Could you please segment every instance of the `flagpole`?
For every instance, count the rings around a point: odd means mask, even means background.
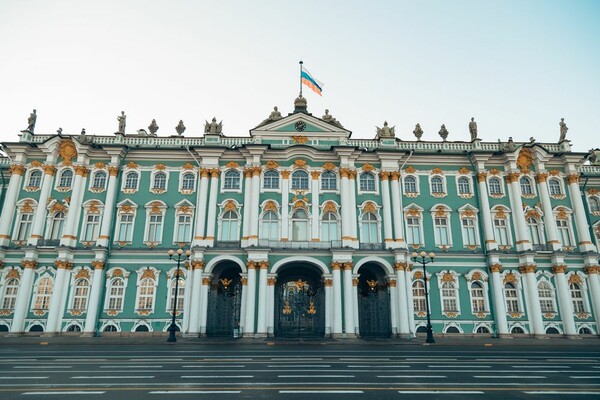
[[[300,93],[299,97],[302,97],[302,69],[303,61],[301,60],[299,61],[300,67]]]

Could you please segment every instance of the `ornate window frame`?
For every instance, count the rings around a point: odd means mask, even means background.
[[[103,167],[104,168],[95,168],[90,175],[89,185],[88,190],[94,193],[101,193],[106,191],[107,184],[109,179],[109,174],[107,169]],[[96,180],[99,174],[104,174],[104,181],[103,185],[96,186]]]
[[[380,212],[381,206],[372,201],[364,201],[359,207],[358,223],[359,239],[359,243],[377,244],[383,242],[382,233],[382,218]],[[363,218],[368,214],[375,215],[376,228],[377,236],[376,241],[364,241],[363,228]]]
[[[536,281],[536,288],[540,302],[539,306],[542,314],[546,318],[554,318],[557,314],[557,306],[556,289],[554,285],[551,280],[551,276],[541,273],[539,277]],[[541,296],[540,291],[540,285],[546,285],[549,287],[541,289],[550,291],[550,296]],[[544,307],[542,307],[542,300],[550,301],[551,310],[544,310]]]
[[[142,177],[141,175],[141,171],[138,165],[134,162],[130,162],[122,172],[121,191],[125,194],[132,194],[136,193],[139,189],[140,183]],[[133,184],[129,185],[128,182],[128,176],[131,174],[136,174],[135,188]]]
[[[178,306],[176,310],[176,316],[180,315],[184,312],[185,304],[185,291],[190,289],[192,287],[188,287],[188,273],[186,268],[183,265],[179,270],[178,296],[177,300]],[[173,314],[174,291],[175,287],[175,276],[177,272],[177,267],[173,267],[166,272],[167,278],[167,293],[165,305],[165,312],[172,316]],[[180,303],[181,307],[178,307]]]
[[[136,282],[136,287],[135,308],[134,310],[135,314],[142,316],[147,316],[154,313],[156,308],[157,294],[158,284],[159,286],[160,271],[154,267],[145,266],[135,271],[137,275]],[[139,308],[142,296],[143,296],[151,301],[150,307]],[[152,292],[151,295],[142,293],[143,288],[152,288]],[[152,283],[152,285],[144,286],[142,285],[147,282]]]
[[[113,242],[118,244],[122,247],[133,242],[133,238],[135,231],[135,222],[137,211],[138,205],[129,199],[126,199],[117,204],[117,217],[115,223],[115,228],[113,238]],[[121,231],[122,219],[120,218],[124,215],[132,215],[131,229],[128,235],[127,240],[118,240],[120,239],[119,235]]]
[[[291,191],[298,192],[309,192],[311,188],[311,176],[308,170],[301,168],[295,168],[291,173],[289,179],[290,180],[289,185]],[[303,184],[302,186],[294,187],[295,180]],[[304,175],[304,174],[307,176],[297,177],[301,174]],[[304,183],[307,185],[304,187]]]
[[[528,199],[532,199],[536,197],[537,196],[536,185],[534,184],[535,180],[534,181],[533,177],[528,174],[523,173],[519,178],[518,182],[522,197]],[[526,182],[527,186],[531,189],[531,193],[527,193],[523,190],[524,186],[524,182]]]
[[[198,172],[194,169],[182,169],[179,174],[179,180],[178,184],[179,192],[184,195],[189,195],[195,192],[198,185]],[[192,188],[184,188],[184,177],[190,173],[193,177],[193,181]]]
[[[36,192],[40,190],[44,179],[44,170],[40,167],[34,167],[27,169],[26,175],[24,181],[24,185],[23,190],[30,192]],[[39,182],[32,182],[33,177],[31,176],[35,173],[39,173]]]
[[[592,317],[592,306],[591,308],[589,288],[587,282],[587,276],[579,271],[571,271],[566,274],[567,282],[569,286],[569,301],[570,301],[573,313],[577,320],[586,320]],[[583,303],[584,312],[578,312],[573,305],[574,302],[572,284],[577,284],[581,293],[581,299]]]
[[[93,246],[97,241],[99,236],[102,223],[104,204],[98,200],[87,200],[82,206],[83,212],[83,216],[81,219],[81,228],[79,237],[79,241],[87,247]],[[90,238],[86,238],[88,231],[88,217],[97,215],[97,234]]]
[[[49,267],[45,266],[35,271],[36,277],[33,286],[31,297],[29,310],[37,317],[41,317],[45,315],[49,312],[51,305],[52,299],[52,295],[55,289],[55,271]],[[42,280],[47,278],[51,282],[50,293],[40,294],[39,291]],[[39,308],[36,306],[38,302],[38,296],[44,296],[48,298],[45,302],[48,306]]]
[[[499,275],[502,279],[502,287],[503,299],[506,312],[507,316],[516,319],[522,318],[525,314],[525,304],[523,296],[523,289],[522,276],[520,272],[516,270],[505,270]],[[508,305],[508,299],[506,295],[506,284],[512,284],[514,289],[516,292],[516,296],[510,300],[516,300],[518,309],[515,311],[510,311]]]
[[[107,314],[108,316],[113,317],[123,312],[126,294],[126,291],[129,279],[130,272],[123,268],[119,267],[114,267],[106,271],[106,277],[105,288],[106,294],[103,307],[103,312]],[[109,307],[112,298],[117,298],[117,296],[112,296],[111,290],[118,279],[124,285],[116,287],[122,287],[122,292],[119,302],[121,307]]]
[[[473,180],[471,176],[466,174],[461,174],[456,176],[456,184],[457,194],[460,198],[469,199],[473,197],[474,193],[474,189]],[[461,181],[464,181],[462,180],[466,180],[468,187],[468,192],[462,193],[461,192]]]
[[[362,170],[358,171],[357,182],[357,194],[366,194],[379,195],[380,180],[379,175],[375,170],[367,169],[369,170]],[[361,184],[362,178],[370,175],[373,179],[374,190],[369,190],[363,189]]]
[[[275,168],[267,168],[261,172],[261,187],[263,192],[273,192],[280,193],[281,189],[281,180],[282,182],[281,174],[279,170]],[[276,178],[277,186],[275,187],[266,187],[265,183],[266,181],[267,175],[274,175],[269,177],[270,180],[274,180],[276,174]]]
[[[58,192],[67,192],[71,191],[74,183],[75,176],[75,172],[73,168],[69,166],[63,166],[58,170],[56,174],[55,185],[55,190]],[[62,185],[63,181],[63,174],[70,170],[71,174],[71,180],[70,185]]]
[[[144,231],[144,238],[143,243],[152,249],[163,242],[165,228],[165,219],[166,211],[168,206],[162,201],[158,200],[154,200],[145,204],[144,208],[146,209],[146,217]],[[160,228],[160,233],[155,235],[152,239],[150,236],[150,230],[152,225]],[[160,216],[160,222],[152,221]]]
[[[448,194],[447,184],[446,179],[442,171],[436,168],[436,172],[432,172],[429,176],[429,189],[430,195],[436,198],[445,198]],[[433,181],[439,179],[440,181],[442,191],[434,192]]]
[[[321,192],[328,193],[335,193],[339,192],[340,188],[340,180],[338,174],[335,170],[325,170],[321,172],[319,179],[319,187]],[[334,181],[334,188],[327,187],[326,189],[324,186],[324,177],[326,174],[329,176],[328,180],[329,182]]]
[[[16,205],[17,211],[15,216],[12,237],[12,241],[19,246],[25,245],[30,237],[33,227],[36,211],[38,206],[38,202],[35,199],[29,198],[19,200]],[[21,234],[24,226],[29,225],[24,232],[24,236]],[[27,215],[27,221],[23,219],[23,215]]]
[[[461,235],[463,247],[472,250],[472,251],[481,246],[481,243],[478,216],[479,210],[471,205],[470,204],[466,204],[458,209],[459,214]],[[473,233],[475,243],[469,244],[467,229],[473,229]],[[463,222],[466,221],[471,221],[473,224],[468,225]]]
[[[341,216],[339,212],[340,207],[336,202],[332,200],[328,200],[323,202],[320,206],[321,213],[319,217],[319,234],[320,240],[323,240],[323,220],[324,216],[331,213],[337,218],[336,224],[336,239],[330,239],[327,241],[337,241],[341,240]]]
[[[453,247],[452,232],[451,215],[452,209],[446,205],[437,203],[430,210],[434,233],[434,240],[435,246],[443,250]],[[440,239],[442,238],[438,234],[438,227],[441,231],[442,224],[438,224],[438,219],[440,223],[441,221],[445,220],[446,224],[445,226],[447,231],[447,239],[448,243],[443,243]]]
[[[93,271],[87,267],[80,266],[73,269],[70,274],[70,287],[67,310],[67,313],[73,316],[78,317],[86,313],[89,306],[90,295],[92,286],[92,281]],[[76,292],[80,286],[75,285],[82,281],[87,281],[85,299],[83,307],[77,307],[75,301],[83,297]]]
[[[420,193],[419,181],[419,177],[417,174],[413,173],[408,173],[410,174],[404,174],[401,176],[402,180],[402,191],[405,196],[409,198],[416,198]],[[406,188],[406,179],[409,178],[413,178],[414,180],[415,190],[417,191],[411,192],[407,191]]]
[[[558,235],[558,239],[561,245],[563,250],[568,251],[573,251],[577,247],[577,243],[575,237],[573,226],[573,211],[565,206],[558,206],[553,209],[553,211]],[[566,228],[568,237],[570,243],[566,244],[563,241],[562,228]]]
[[[470,310],[472,314],[478,318],[484,318],[490,314],[489,287],[489,278],[488,274],[484,271],[480,269],[474,269],[465,274],[464,274],[468,287],[470,306]],[[471,286],[475,283],[481,284],[481,289],[483,292],[483,296],[484,310],[475,310],[473,306],[475,297],[474,298],[473,292],[475,289]]]
[[[192,203],[185,199],[174,205],[175,211],[175,217],[173,233],[173,244],[191,243],[194,233],[193,229],[194,225],[195,207]],[[189,240],[178,240],[185,238],[180,238],[178,234],[179,230],[180,223],[179,219],[182,215],[190,218],[189,228],[190,232],[189,236],[186,238]]]
[[[242,223],[242,219],[241,206],[235,199],[226,199],[218,205],[220,211],[218,217],[217,221],[218,225],[218,241],[239,241],[241,236],[240,232]],[[223,217],[229,212],[234,212],[237,216],[236,231],[233,236],[236,240],[223,240]],[[231,239],[231,232],[230,235],[227,239]]]
[[[510,248],[514,245],[511,228],[510,214],[511,212],[509,208],[503,205],[497,205],[491,208],[492,214],[492,226],[494,233],[494,239],[498,245],[501,250],[506,250]],[[497,226],[501,226],[506,232],[506,244],[502,244],[498,239],[496,229],[497,231]],[[502,226],[502,224],[497,225],[496,222],[501,220],[505,222]]]
[[[243,180],[243,172],[240,166],[233,168],[228,168],[221,171],[221,193],[229,192],[237,193],[241,193],[242,191],[244,178]],[[228,188],[226,185],[228,179],[228,174],[234,174],[235,172],[237,175],[237,187],[232,187]]]
[[[160,169],[155,169],[151,171],[151,175],[149,191],[154,194],[162,194],[168,192],[169,182],[169,178],[170,174],[166,168]],[[164,188],[156,187],[157,182],[156,179],[157,175],[164,175]],[[158,164],[161,165],[163,164]]]
[[[455,318],[461,315],[460,294],[460,279],[459,281],[460,274],[453,270],[444,270],[434,274],[437,276],[437,280],[441,311],[444,316],[448,318]],[[445,299],[451,300],[455,305],[456,309],[452,310],[446,310],[444,303]],[[443,294],[444,290],[453,290],[453,296],[444,296]],[[447,285],[453,285],[449,288],[444,287]]]
[[[551,198],[559,200],[562,199],[566,198],[566,193],[563,179],[557,176],[553,176],[548,178],[546,183],[548,187],[548,192]],[[552,189],[551,182],[556,182],[558,186],[559,192],[560,193],[552,193]]]
[[[20,288],[23,270],[19,267],[15,266],[11,268],[7,267],[0,271],[0,317],[5,317],[11,315],[14,311]],[[7,294],[13,303],[12,307],[8,307],[5,303],[7,299]],[[9,289],[16,289],[15,293],[7,293]],[[16,280],[16,285],[10,285],[8,284],[14,280]]]
[[[416,250],[420,247],[425,246],[425,241],[423,225],[423,215],[424,209],[420,207],[415,203],[411,203],[404,208],[405,239],[408,246],[409,246]],[[418,219],[419,225],[419,229],[420,243],[411,244],[408,239],[409,235],[409,218],[414,218]]]
[[[281,224],[282,220],[281,215],[279,211],[280,207],[278,203],[274,200],[265,200],[261,205],[261,212],[259,218],[259,239],[266,240],[272,240],[279,241],[281,237]],[[276,220],[268,220],[270,224],[275,224],[273,221],[276,221],[276,228],[275,230],[277,234],[275,239],[265,235],[264,228],[265,219],[265,215],[270,214],[268,213],[272,213],[276,216]]]
[[[490,173],[487,178],[487,182],[488,195],[493,198],[498,199],[502,198],[506,195],[506,191],[505,184],[503,177],[499,173]],[[491,189],[492,187],[491,183],[489,182],[493,179],[498,181],[498,185],[500,192],[496,193],[493,193]]]
[[[423,296],[418,296],[418,300],[424,304],[425,306],[425,302],[428,302],[431,311],[431,296],[427,297],[425,295],[425,285],[429,285],[427,287],[431,294],[431,273],[429,272],[426,273],[425,280],[424,278],[422,270],[416,268],[411,271],[410,280],[411,285],[410,286],[410,298],[412,302],[410,306],[414,314],[419,317],[426,317],[426,306],[422,309],[415,309],[415,298],[414,293],[415,287],[415,283],[419,282],[423,284],[422,288]]]

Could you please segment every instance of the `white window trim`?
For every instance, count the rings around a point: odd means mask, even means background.
[[[293,223],[294,219],[293,216],[296,211],[301,210],[305,212],[307,216],[306,241],[311,241],[312,223],[312,216],[308,207],[306,208],[300,207],[291,210],[289,214],[288,223],[289,241],[293,241]]]
[[[294,193],[297,192],[309,193],[312,189],[312,179],[310,171],[306,169],[302,168],[297,168],[291,171],[290,170],[290,174],[288,178],[289,182],[289,190]],[[293,177],[298,171],[302,171],[306,173],[307,174],[307,178],[308,184],[306,189],[301,189],[293,188]]]
[[[43,169],[42,169],[38,167],[35,167],[27,169],[25,177],[23,184],[23,190],[29,192],[35,192],[40,191],[44,181],[44,174],[45,176]],[[29,183],[31,175],[34,171],[38,171],[41,172],[40,182],[38,186],[29,186]]]
[[[183,170],[179,173],[178,190],[181,194],[187,195],[190,194],[195,193],[199,184],[198,181],[198,174],[196,170],[190,169],[186,170]],[[192,189],[184,189],[183,186],[183,176],[186,174],[192,174],[194,177],[194,184]],[[168,180],[167,183],[168,185]]]
[[[111,311],[116,313],[115,315],[123,312],[124,307],[125,303],[127,284],[128,286],[130,272],[122,268],[118,267],[114,267],[107,271],[106,274],[105,288],[106,294],[103,307],[103,312],[106,313]],[[121,300],[121,307],[118,309],[109,309],[110,292],[111,284],[114,279],[122,279],[124,284],[123,287],[123,294]],[[121,275],[115,277],[114,273],[117,269],[121,271]]]
[[[537,190],[535,182],[535,179],[529,174],[522,174],[519,178],[518,182],[520,191],[521,191],[521,195],[523,198],[530,199],[537,197]],[[527,195],[522,192],[521,185],[521,179],[522,179],[525,178],[529,180],[532,191],[532,194],[528,195]]]
[[[173,244],[183,243],[185,242],[176,241],[179,223],[179,215],[189,215],[191,219],[190,229],[191,233],[189,239],[190,240],[184,243],[189,243],[193,240],[195,223],[195,206],[187,200],[182,200],[173,207],[176,209],[175,216],[173,234],[172,236],[173,240]],[[188,212],[180,211],[183,206],[188,207]]]
[[[170,315],[172,315],[171,298],[171,290],[174,289],[175,275],[178,267],[174,267],[167,271],[167,292],[165,308],[165,312]],[[192,282],[188,282],[188,276],[186,268],[183,265],[180,269],[180,274],[179,278],[185,282],[184,291],[184,296],[178,296],[178,303],[180,300],[185,303],[185,291],[190,290],[190,286],[187,286]],[[177,315],[181,315],[185,309],[185,304],[183,304]],[[181,286],[178,287],[181,289]]]
[[[153,246],[162,243],[165,231],[165,218],[167,206],[163,201],[154,200],[145,204],[146,213],[146,217],[144,231],[144,237],[143,242],[144,244]],[[150,222],[151,216],[155,216],[153,215],[158,215],[162,216],[161,227],[161,234],[159,240],[155,241],[149,241],[150,226]],[[153,203],[160,203],[159,207],[158,205],[159,212],[153,212]]]
[[[461,315],[460,292],[460,274],[453,270],[444,270],[435,274],[437,277],[438,290],[440,305],[440,309],[443,315],[447,317],[453,317],[452,313],[457,312],[456,316]],[[445,311],[443,302],[444,298],[442,294],[443,287],[442,286],[445,282],[444,278],[448,273],[453,277],[454,281],[454,298],[456,305],[456,310],[450,311]]]
[[[445,218],[447,222],[448,238],[448,244],[444,245],[436,242],[435,246],[442,249],[445,249],[453,247],[452,230],[451,215],[452,209],[446,205],[442,204],[436,204],[430,209],[431,217],[432,217],[433,235],[434,241],[436,240],[435,235],[435,231],[437,227],[435,220],[437,218]],[[441,216],[436,215],[436,214],[443,209],[445,215]]]
[[[117,205],[117,212],[115,224],[115,229],[113,233],[112,241],[115,243],[127,243],[129,244],[133,242],[133,238],[135,231],[135,222],[137,214],[138,205],[129,199],[125,199]],[[118,234],[120,231],[121,225],[121,221],[120,217],[124,214],[133,214],[133,222],[132,220],[133,227],[130,240],[124,241],[118,241]],[[132,211],[127,213],[122,211],[122,207],[126,205],[130,206]]]
[[[458,197],[469,199],[467,198],[472,198],[474,195],[474,185],[472,177],[470,175],[462,174],[460,175],[456,175],[455,177],[456,191]],[[470,189],[468,193],[461,194],[460,192],[459,185],[459,179],[462,179],[460,178],[465,178],[468,180],[469,184],[469,189]]]
[[[90,175],[90,178],[88,184],[88,190],[95,193],[101,193],[105,191],[110,177],[109,173],[106,169],[102,168],[103,169],[93,169]],[[93,186],[96,174],[100,173],[101,172],[105,173],[106,177],[105,182],[103,187],[94,188],[94,186]]]
[[[364,194],[379,195],[380,191],[380,182],[379,173],[375,170],[367,171],[357,170],[357,175],[355,179],[356,190],[358,194]],[[363,174],[370,174],[374,176],[374,181],[375,191],[367,191],[361,190],[360,179]],[[341,180],[339,185],[341,190]]]
[[[469,295],[469,307],[472,314],[475,315],[482,313],[485,315],[490,315],[489,289],[489,278],[488,274],[484,271],[479,269],[474,269],[465,274],[464,275],[466,279]],[[482,285],[484,302],[484,311],[480,312],[475,312],[473,309],[473,298],[472,294],[471,285],[473,282],[477,282]],[[480,279],[474,279],[474,276],[477,272],[480,276]],[[492,332],[492,330],[489,331]]]
[[[277,228],[278,236],[276,240],[280,240],[281,238],[281,226],[282,220],[281,215],[278,210],[279,210],[279,205],[278,205],[276,210],[263,210],[261,213],[259,217],[259,239],[264,240],[272,240],[269,238],[264,238],[263,231],[263,223],[264,215],[268,213],[272,212],[276,214],[278,218],[277,221]]]
[[[496,243],[500,246],[507,246],[511,247],[514,246],[514,243],[512,235],[511,222],[511,210],[504,206],[495,206],[491,208],[492,214],[492,228],[494,235],[494,239]],[[505,245],[501,245],[499,240],[497,240],[496,235],[495,226],[494,221],[497,219],[502,219],[506,220],[507,239],[508,243]],[[501,210],[505,213],[505,218],[497,218],[496,213]]]
[[[54,189],[59,192],[67,192],[72,190],[76,176],[74,169],[70,167],[63,167],[56,171],[56,176],[54,184]],[[62,174],[66,170],[71,170],[72,174],[72,179],[71,186],[65,187],[63,187],[59,186],[61,179]]]
[[[581,278],[581,282],[578,283],[580,286],[582,293],[582,299],[584,303],[584,314],[592,314],[592,308],[590,302],[590,296],[589,289],[587,283],[587,275],[582,274],[575,271],[572,271],[566,274],[566,278],[568,287],[567,288],[569,292],[569,300],[571,304],[571,308],[573,311],[573,299],[572,295],[569,281],[573,275],[577,275]]]
[[[79,267],[72,270],[70,274],[70,284],[69,297],[67,303],[67,311],[73,310],[77,310],[87,313],[89,305],[90,296],[92,287],[92,282],[93,272],[88,268],[83,267]],[[86,279],[88,282],[88,289],[86,298],[85,309],[74,309],[75,289],[75,282],[81,279]],[[89,278],[81,277],[77,278],[77,273],[81,270],[87,270]]]
[[[19,201],[16,206],[17,210],[15,214],[15,217],[13,226],[13,230],[11,238],[12,241],[18,241],[17,234],[19,230],[21,219],[22,214],[29,214],[33,215],[31,223],[31,227],[29,236],[31,236],[31,232],[33,231],[33,225],[35,221],[35,212],[36,214],[38,204],[36,200],[30,198],[26,198]],[[32,208],[32,212],[22,213],[22,207],[28,202]],[[26,241],[30,238],[28,237],[23,240]]]
[[[169,179],[170,175],[167,169],[161,170],[156,170],[156,169],[151,171],[151,176],[150,183],[149,192],[155,194],[162,194],[167,192],[169,187]],[[161,189],[155,188],[155,176],[160,173],[164,173],[165,175],[165,185],[164,189]],[[139,178],[138,180],[138,185],[139,183]]]
[[[490,175],[492,174],[488,175],[486,181],[486,185],[488,193],[488,196],[494,198],[502,198],[506,195],[506,191],[505,184],[503,177],[500,175]],[[499,180],[500,184],[500,193],[496,194],[491,193],[490,189],[490,185],[489,181],[493,178],[495,178]]]
[[[416,197],[420,195],[420,186],[419,175],[412,173],[410,174],[402,175],[402,194],[407,197],[412,198]],[[416,192],[406,192],[405,189],[405,179],[410,176],[415,178]]]
[[[97,200],[90,200],[82,205],[83,215],[81,221],[81,226],[80,231],[78,236],[81,243],[95,243],[100,235],[100,232],[102,224],[104,205],[103,203]],[[84,235],[86,228],[88,215],[99,215],[98,226],[98,236],[93,240],[89,241],[85,241],[85,235]],[[90,213],[90,208],[95,201],[95,205],[98,209],[98,213]]]
[[[281,193],[281,190],[283,178],[282,178],[280,170],[271,168],[272,169],[266,169],[262,171],[261,170],[260,180],[261,192]],[[279,184],[277,189],[271,188],[265,188],[264,184],[265,174],[265,173],[269,171],[273,171],[277,172],[279,179]],[[287,179],[289,179],[290,180],[289,185],[291,189],[291,177]]]
[[[420,240],[419,247],[425,246],[424,230],[423,227],[424,226],[423,215],[424,210],[420,207],[413,203],[404,208],[404,220],[405,236],[407,237],[409,236],[405,233],[408,232],[408,224],[407,217],[411,216],[407,213],[412,210],[416,210],[420,213],[416,216],[419,220],[419,226]],[[412,245],[407,242],[408,247]]]
[[[422,268],[415,268],[411,270],[410,281],[410,308],[413,312],[413,314],[425,317],[425,310],[414,310],[414,303],[413,286],[416,281],[422,281],[426,286],[429,296],[425,296],[425,300],[431,312],[431,302],[432,297],[431,294],[432,287],[431,286],[431,278],[432,276],[430,272],[426,272],[425,278],[417,278],[414,276],[418,273],[423,274]],[[423,326],[425,326],[425,321],[423,321]],[[415,332],[418,326],[418,324],[415,328]],[[418,314],[423,313],[423,315]]]
[[[30,298],[30,302],[29,311],[31,312],[43,310],[43,316],[49,311],[52,306],[52,296],[56,290],[55,285],[55,277],[53,272],[51,268],[47,267],[43,267],[38,271],[36,271],[36,278],[34,282],[33,287],[32,293]],[[49,301],[47,309],[38,309],[34,308],[39,288],[40,280],[47,277],[50,278],[52,282],[52,290]]]
[[[230,211],[234,211],[238,216],[237,221],[238,221],[237,226],[237,232],[235,236],[239,241],[241,237],[240,229],[241,230],[243,215],[241,212],[241,205],[234,199],[225,199],[222,203],[218,204],[219,209],[219,213],[217,221],[218,229],[218,241],[222,241],[223,228],[223,217],[226,212]],[[226,204],[231,200],[235,205],[235,209],[225,209]]]
[[[358,228],[359,242],[369,244],[379,244],[383,243],[382,222],[382,218],[380,214],[381,206],[377,204],[373,201],[366,201],[358,206],[359,210],[358,221]],[[372,213],[375,215],[377,224],[377,242],[362,242],[363,222],[363,216],[368,213]],[[375,204],[375,211],[365,211],[365,207],[367,203]],[[341,226],[341,220],[339,220],[340,224]]]
[[[563,179],[557,176],[552,176],[547,179],[547,180],[545,184],[547,185],[548,191],[549,196],[554,199],[562,199],[566,198],[566,192],[565,188],[564,181]],[[560,189],[561,194],[552,194],[550,188],[550,181],[553,180],[558,181]]]
[[[506,301],[507,301],[505,293],[505,286],[508,282],[504,283],[504,280],[507,274],[512,273],[516,278],[516,282],[511,282],[509,283],[513,283],[515,287],[517,293],[517,297],[518,307],[520,311],[516,314],[524,315],[530,310],[526,309],[526,305],[523,295],[523,291],[522,276],[519,271],[513,270],[509,270],[501,272],[502,284],[502,290],[504,305],[506,311],[506,315],[511,317],[511,313],[508,309]]]
[[[430,195],[436,198],[442,198],[447,196],[448,194],[447,183],[446,178],[444,175],[440,174],[431,174],[433,175],[429,175],[429,179],[428,181],[429,187],[429,191]],[[432,187],[432,181],[434,177],[438,177],[441,178],[442,182],[442,186],[443,192],[437,193],[435,193],[431,191]]]
[[[157,295],[157,291],[159,284],[160,275],[160,271],[154,267],[150,267],[144,266],[136,271],[137,276],[136,283],[136,294],[134,306],[134,312],[139,315],[149,315],[154,313],[156,308]],[[144,273],[148,270],[152,271],[153,275],[154,287],[152,301],[152,309],[138,309],[137,307],[139,303],[140,297],[140,293],[141,283],[144,278]]]
[[[128,194],[133,194],[139,191],[140,181],[141,183],[142,175],[141,170],[138,168],[126,168],[126,169],[122,171],[121,190],[123,193]],[[126,189],[126,178],[128,173],[130,173],[130,172],[134,172],[138,174],[137,183],[136,188]]]
[[[319,176],[319,185],[318,183],[320,193],[340,193],[341,188],[341,179],[338,172],[333,170],[328,170],[326,171],[322,171]],[[331,172],[335,175],[336,179],[336,189],[323,189],[322,186],[322,177],[325,172]]]
[[[543,315],[550,313],[555,314],[558,312],[557,304],[557,296],[556,289],[555,285],[551,282],[551,277],[541,273],[539,279],[536,280],[536,288],[538,295],[538,297],[541,301],[542,297],[539,294],[539,285],[543,282],[549,284],[551,292],[552,306],[553,311],[541,311]],[[540,310],[541,308],[541,302],[540,304]]]
[[[573,210],[563,206],[559,206],[553,209],[554,216],[554,220],[557,221],[562,220],[567,222],[568,233],[571,242],[571,246],[565,246],[562,242],[560,243],[562,247],[571,247],[576,248],[578,244],[575,238],[573,222]],[[567,215],[567,219],[558,218],[558,216],[561,211],[565,211]],[[559,243],[561,236],[558,226],[556,225],[558,235]],[[564,210],[558,210],[562,208]]]
[[[319,239],[322,240],[321,235],[323,223],[323,219],[324,215],[328,213],[332,213],[336,216],[337,220],[337,237],[337,241],[341,240],[341,216],[339,213],[339,207],[336,203],[336,211],[324,211],[325,204],[328,202],[326,201],[322,203],[320,207],[321,211],[319,218]]]
[[[18,283],[17,292],[15,298],[15,307],[18,296],[21,289],[21,285],[23,274],[23,270],[19,267],[5,267],[0,273],[0,308],[2,308],[4,304],[6,293],[7,283],[9,279],[17,279]],[[8,273],[13,270],[16,270],[18,274],[18,277],[14,277],[8,278]],[[9,309],[14,311],[14,307],[11,309]]]
[[[220,188],[220,194],[227,193],[242,193],[243,189],[248,189],[244,187],[245,179],[244,172],[242,168],[228,168],[221,171]],[[231,189],[225,188],[225,176],[228,171],[237,171],[239,175],[239,188],[235,189]],[[252,182],[252,179],[249,181]]]

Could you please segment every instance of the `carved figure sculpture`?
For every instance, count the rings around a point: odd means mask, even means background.
[[[157,124],[155,119],[153,119],[151,123],[148,127],[148,129],[151,133],[151,136],[157,136],[156,133],[158,131],[159,127]]]
[[[30,115],[28,118],[28,125],[26,131],[28,131],[32,133],[34,133],[35,126],[37,117],[36,110],[37,109],[33,109],[32,113],[30,113]]]
[[[326,108],[325,113],[322,117],[322,119],[326,122],[341,128],[343,127],[339,121],[330,114],[328,108],[327,110]]]
[[[445,124],[442,124],[441,127],[440,131],[438,132],[440,136],[441,138],[442,136],[443,141],[446,141],[449,134],[448,130],[446,129]]]
[[[263,125],[281,119],[282,117],[281,113],[278,111],[278,107],[276,105],[273,110],[270,114],[268,118],[261,122],[262,123],[258,126]]]
[[[596,148],[597,149],[590,149],[589,152],[590,154],[589,159],[591,164],[594,165],[600,165],[600,149]]]
[[[413,129],[413,133],[419,142],[420,140],[421,142],[421,137],[423,136],[423,132],[422,128],[421,128],[419,123],[417,123],[414,130]]]
[[[568,128],[565,122],[564,123],[564,118],[561,118],[561,120],[559,124],[560,128],[560,135],[559,142],[566,140],[566,136],[568,129]]]
[[[222,121],[219,123],[216,122],[216,117],[213,117],[212,121],[210,123],[206,120],[205,127],[205,133],[218,134],[222,133]]]
[[[474,116],[473,118],[472,116],[471,121],[469,124],[469,130],[471,137],[471,141],[473,141],[477,139],[478,130],[477,125],[477,124],[474,120]]]
[[[121,113],[122,114],[117,117],[118,123],[118,128],[117,133],[125,134],[126,120],[126,116],[123,110]]]
[[[186,128],[182,120],[180,120],[178,124],[175,128],[177,133],[180,135],[181,135],[185,132]]]
[[[377,136],[380,138],[394,138],[395,136],[395,126],[394,126],[390,128],[387,121],[384,121],[384,124],[382,128],[380,128],[376,126],[377,132]]]

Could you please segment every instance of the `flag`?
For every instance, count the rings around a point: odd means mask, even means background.
[[[316,79],[310,74],[308,70],[302,66],[301,69],[301,80],[302,84],[306,85],[316,93],[320,95],[322,91],[323,83]]]

